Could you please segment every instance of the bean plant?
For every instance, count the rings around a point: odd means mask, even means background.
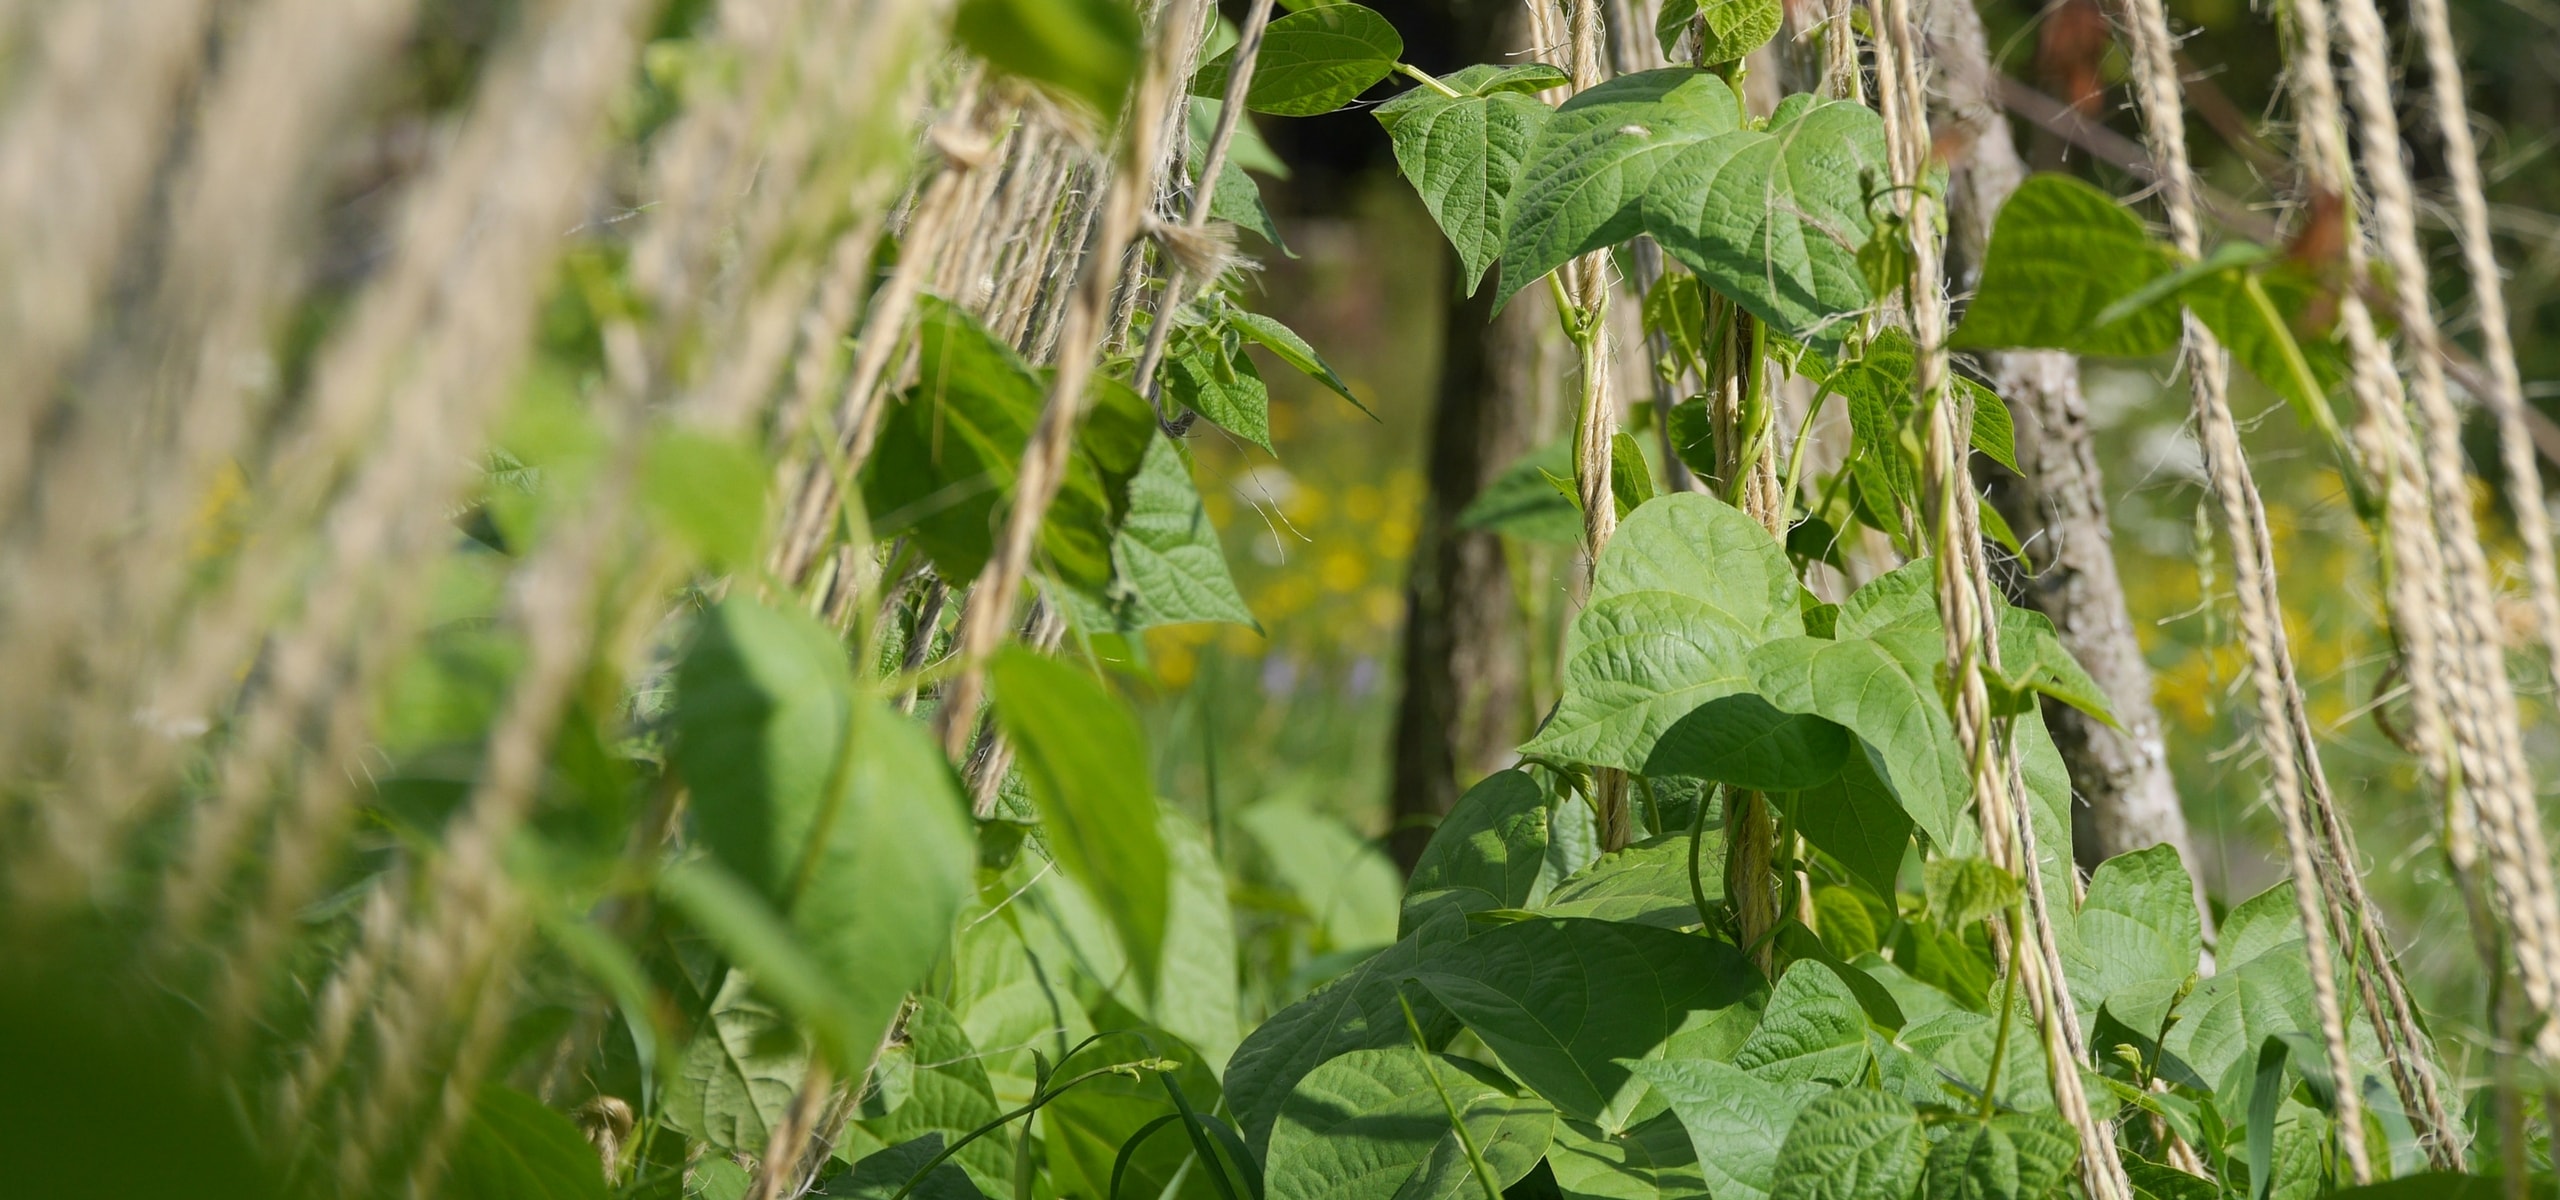
[[[352,843],[302,895],[253,864],[208,925],[254,929],[268,885],[293,928],[210,956],[157,944],[125,975],[186,996],[219,1082],[197,1117],[245,1129],[237,1193],[974,1200],[2038,1200],[2088,1190],[2079,1120],[2108,1124],[2141,1200],[2292,1200],[2359,1191],[2488,1195],[2479,1111],[2434,1129],[2404,1103],[2412,1080],[2455,1089],[2432,1046],[2390,1054],[2362,1016],[2350,1023],[2352,1079],[2329,1071],[2295,901],[2282,885],[2224,910],[2208,943],[2194,879],[2168,845],[2074,867],[2070,777],[2043,717],[2056,704],[2111,722],[2106,696],[2035,610],[1998,603],[1987,687],[2038,853],[2023,875],[1993,865],[1953,712],[1922,454],[1928,403],[1959,404],[1970,456],[2016,471],[2016,422],[1989,382],[1963,373],[1933,402],[1907,321],[1914,185],[1892,178],[1885,121],[1857,95],[1790,94],[1757,111],[1744,64],[1781,26],[1776,0],[1661,3],[1662,68],[1578,80],[1564,53],[1425,72],[1384,15],[1355,3],[1305,3],[1177,54],[1122,0],[963,0],[933,95],[1007,95],[1104,149],[1051,202],[1108,205],[1112,155],[1155,120],[1175,196],[1205,195],[1208,223],[1152,214],[1132,249],[1085,268],[1120,326],[1095,347],[1058,345],[975,289],[913,289],[893,324],[824,323],[806,370],[832,383],[882,338],[879,410],[838,437],[826,387],[752,436],[601,419],[580,399],[723,351],[673,336],[632,369],[619,340],[678,319],[627,246],[565,257],[535,367],[456,512],[468,543],[417,596],[434,618],[367,698],[381,725]],[[1267,152],[1227,102],[1277,122],[1330,113],[1385,90],[1371,112],[1457,263],[1457,289],[1508,306],[1543,292],[1583,363],[1578,443],[1513,465],[1476,524],[1519,540],[1593,529],[1559,646],[1560,695],[1508,767],[1472,783],[1402,881],[1357,876],[1358,837],[1310,809],[1234,814],[1158,794],[1149,739],[1118,681],[1143,672],[1147,630],[1202,621],[1254,626],[1197,482],[1195,422],[1271,452],[1270,372],[1301,374],[1357,423],[1370,403],[1302,336],[1261,312],[1231,234],[1280,240],[1244,158]],[[2333,409],[2343,354],[2305,322],[2331,284],[2284,249],[2232,243],[2190,262],[2091,184],[2040,175],[2009,200],[1950,345],[2143,359],[2172,349],[2193,313],[2360,478]],[[639,602],[553,596],[513,564],[628,503],[662,552],[619,566]],[[1017,504],[1037,513],[1023,638],[978,658],[961,645],[965,606],[985,604]],[[508,615],[539,599],[619,612],[625,666],[548,662]],[[632,136],[646,140],[699,89],[743,86],[720,56],[666,37],[653,49]],[[524,737],[526,818],[472,841],[527,679],[551,678],[558,725]],[[922,185],[865,217],[891,232],[849,261],[875,284],[956,245],[921,241],[940,193]],[[386,971],[410,990],[449,966],[447,1005],[477,1022],[401,1041],[414,1011],[367,1008]],[[1645,353],[1667,396],[1621,432],[1598,381],[1611,353]],[[2050,927],[2075,1023],[2030,1003],[2023,933]],[[2339,1096],[2351,1092],[2383,1181],[2357,1189],[2340,1161]],[[925,141],[959,176],[995,161],[964,112]],[[191,825],[177,816],[134,835],[144,862],[184,857]],[[1624,278],[1644,345],[1611,347],[1610,280]],[[1097,370],[1063,408],[1059,355],[1090,351]],[[1344,916],[1360,888],[1392,895],[1393,925]],[[817,549],[786,570],[776,552],[804,511]],[[702,258],[725,288],[777,267]],[[948,704],[956,679],[984,677],[986,712]],[[1822,466],[1812,444],[1827,413],[1850,433]],[[109,906],[108,944],[153,923]],[[1055,466],[1032,454],[1063,420],[1072,431]],[[1981,508],[1985,537],[2019,549],[1996,509]],[[2056,1102],[2063,1078],[2080,1080],[2085,1119]]]

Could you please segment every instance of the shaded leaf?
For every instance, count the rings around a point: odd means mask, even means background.
[[[1462,795],[1431,836],[1408,879],[1404,923],[1407,933],[1415,923],[1415,902],[1434,897],[1450,897],[1463,911],[1526,906],[1542,869],[1548,836],[1548,811],[1543,790],[1524,772],[1509,769],[1488,776]]]
[[[1974,298],[1949,342],[1956,350],[2025,347],[2064,349],[2091,355],[2138,357],[2167,352],[2180,338],[2180,320],[2175,308],[2149,305],[2103,325],[2097,319],[2115,304],[2175,270],[2174,256],[2151,239],[2140,220],[2092,185],[2064,175],[2038,174],[2023,182],[2000,210]]]
[[[1123,702],[1084,672],[1023,648],[1001,651],[988,667],[997,720],[1010,738],[1040,815],[1047,844],[1061,867],[1099,903],[1120,937],[1143,987],[1151,992],[1158,978],[1166,932],[1170,867],[1158,824],[1143,733]]]
[[[481,1090],[455,1144],[440,1194],[463,1200],[602,1200],[611,1195],[596,1150],[569,1118],[521,1091],[491,1084]]]
[[[1588,867],[1559,884],[1537,909],[1543,916],[1582,917],[1676,929],[1692,928],[1701,924],[1689,871],[1691,840],[1687,833],[1665,834],[1604,855]],[[1723,851],[1720,832],[1708,830],[1700,850],[1698,881],[1710,906],[1723,900]]]
[[[1614,1132],[1623,1128],[1643,1090],[1624,1062],[1654,1056],[1673,1035],[1747,1019],[1760,987],[1757,972],[1731,944],[1641,925],[1573,919],[1544,919],[1503,925],[1474,937],[1439,956],[1415,977],[1496,1053],[1505,1067],[1568,1115]]]
[[[1482,1192],[1448,1112],[1452,1104],[1500,1186],[1522,1179],[1546,1153],[1556,1120],[1555,1110],[1534,1095],[1515,1095],[1495,1073],[1476,1064],[1398,1047],[1354,1051],[1324,1064],[1299,1081],[1277,1116],[1266,1161],[1266,1194],[1272,1200],[1436,1200]]]
[[[1127,0],[963,0],[953,18],[953,36],[959,43],[997,68],[1046,86],[1086,104],[1107,122],[1116,118],[1139,67],[1143,36],[1139,15]]]
[[[1768,1200],[1777,1156],[1796,1113],[1830,1088],[1814,1082],[1766,1080],[1724,1062],[1701,1059],[1667,1059],[1635,1063],[1631,1068],[1665,1098],[1696,1146],[1712,1148],[1696,1159],[1711,1194],[1719,1200]]]

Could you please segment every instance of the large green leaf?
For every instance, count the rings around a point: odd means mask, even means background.
[[[1023,648],[1001,651],[988,668],[998,720],[1014,745],[1019,766],[1030,786],[1048,846],[1061,867],[1097,901],[1119,936],[1143,989],[1152,992],[1159,976],[1168,918],[1170,866],[1159,827],[1143,733],[1124,703],[1085,672]]]
[[[1758,974],[1737,949],[1726,943],[1642,925],[1574,919],[1543,919],[1498,926],[1440,955],[1415,977],[1494,1051],[1508,1069],[1569,1116],[1620,1132],[1644,1090],[1625,1062],[1657,1056],[1675,1034],[1696,1043],[1710,1027],[1729,1029],[1749,1021],[1760,987]]]
[[[704,844],[748,894],[725,898],[715,876],[687,894],[703,902],[688,909],[742,966],[742,953],[786,939],[795,945],[763,954],[764,982],[821,1032],[821,1048],[848,1069],[869,1055],[909,990],[942,953],[952,919],[970,886],[975,839],[949,767],[921,730],[876,702],[856,697],[842,649],[813,619],[732,598],[712,610],[678,671],[675,764],[692,791],[692,812]],[[796,986],[772,968],[803,956],[819,978]]]
[[[2103,1004],[2138,1033],[2156,1035],[2174,992],[2198,969],[2202,932],[2191,880],[2175,847],[2163,845],[2117,856],[2102,863],[2090,878],[2086,899],[2075,920],[2076,935],[2064,944],[2067,974],[2080,1010],[2094,1014]]]
[[[1521,908],[1528,903],[1543,864],[1548,837],[1548,811],[1544,791],[1525,773],[1509,769],[1488,776],[1462,796],[1434,832],[1408,879],[1404,923],[1411,927],[1420,904],[1445,898],[1470,912],[1493,908]]]
[[[1710,701],[1750,689],[1745,658],[1753,645],[1802,633],[1797,585],[1783,550],[1752,518],[1711,497],[1684,493],[1653,500],[1629,515],[1600,559],[1586,607],[1567,636],[1566,691],[1545,728],[1522,749],[1524,754],[1643,772],[1656,744],[1673,725]]]
[[[1795,338],[1836,337],[1845,329],[1840,319],[1874,303],[1855,256],[1874,231],[1867,196],[1886,185],[1882,121],[1862,104],[1794,96],[1780,105],[1765,129],[1729,131],[1685,148],[1651,180],[1642,198],[1642,225],[1672,255],[1754,316]]]
[[[1687,833],[1665,834],[1607,854],[1556,886],[1537,908],[1544,916],[1579,917],[1676,929],[1696,928],[1704,920],[1697,910],[1696,892],[1702,889],[1710,906],[1723,900],[1723,851],[1720,831],[1710,830],[1700,834],[1706,840],[1699,850],[1697,888],[1693,889],[1690,868],[1691,839]]]
[[[1846,637],[1844,608],[1843,640],[1792,638],[1766,643],[1752,652],[1747,663],[1760,694],[1781,711],[1816,715],[1844,726],[1864,741],[1870,764],[1891,788],[1912,820],[1940,846],[1968,846],[1972,829],[1965,815],[1970,799],[1970,778],[1936,685],[1936,669],[1943,655],[1941,639],[1935,629],[1898,628],[1879,631],[1872,637]]]
[[[2162,1045],[2168,1055],[2194,1072],[2193,1083],[2231,1095],[2225,1081],[2246,1074],[2245,1063],[2269,1037],[2315,1027],[2310,1009],[2312,986],[2290,884],[2281,883],[2231,909],[2220,931],[2215,975],[2201,981],[2180,1007],[2181,1016]]]
[[[2042,173],[2027,180],[2011,195],[1998,216],[1975,295],[1949,342],[1955,349],[2056,348],[2094,355],[2137,357],[2166,352],[2179,340],[2180,322],[2175,306],[2148,305],[2101,325],[2099,316],[2176,269],[2174,257],[2148,235],[2140,220],[2094,186],[2068,176]]]
[[[1785,799],[1799,833],[1816,848],[1833,857],[1880,896],[1893,896],[1914,825],[1863,751],[1846,756],[1838,774],[1830,780]]]
[[[733,973],[722,987],[707,1018],[678,1063],[665,1100],[669,1123],[723,1153],[762,1154],[773,1127],[782,1120],[809,1069],[805,1049],[786,1018],[773,1008],[753,998],[745,976]]]
[[[1503,238],[1502,265],[1495,298],[1502,302],[1573,258],[1629,239],[1644,229],[1644,200],[1656,174],[1699,142],[1740,128],[1741,114],[1732,89],[1722,78],[1693,68],[1668,68],[1620,76],[1580,92],[1555,111],[1531,142]]]
[[[957,1013],[932,996],[919,996],[906,1024],[905,1039],[885,1052],[873,1072],[875,1079],[903,1071],[908,1079],[904,1099],[885,1114],[860,1121],[866,1132],[892,1147],[934,1134],[950,1143],[995,1120],[1002,1112],[987,1073]],[[1010,1187],[1013,1162],[1013,1139],[993,1135],[970,1142],[954,1159],[978,1189],[999,1193]]]
[[[1137,12],[1127,0],[963,0],[953,18],[954,39],[998,68],[1047,86],[1087,104],[1107,121],[1115,117],[1138,70],[1143,33]]]
[[[1205,621],[1228,621],[1252,627],[1257,626],[1235,585],[1221,543],[1192,480],[1188,458],[1174,440],[1156,435],[1150,442],[1141,469],[1128,485],[1129,507],[1111,551],[1115,568],[1113,618],[1124,633],[1163,625]]]
[[[1419,989],[1405,987],[1405,981],[1467,935],[1464,915],[1446,911],[1403,939],[1306,997],[1282,1009],[1248,1034],[1229,1062],[1225,1079],[1227,1101],[1250,1146],[1261,1155],[1282,1107],[1300,1080],[1322,1063],[1351,1051],[1410,1045],[1400,993],[1412,1000],[1427,1037],[1444,1043],[1458,1023]]]
[[[1674,1113],[1666,1112],[1612,1137],[1592,1125],[1568,1119],[1559,1121],[1547,1160],[1564,1200],[1696,1200],[1707,1193],[1707,1183],[1687,1129]]]
[[[1420,1052],[1408,1046],[1354,1051],[1321,1066],[1300,1080],[1279,1113],[1265,1162],[1268,1200],[1440,1200],[1482,1194],[1466,1149],[1448,1115],[1452,1104],[1500,1187],[1522,1179],[1546,1153],[1556,1120],[1555,1110],[1535,1095],[1514,1095],[1498,1075],[1477,1064]]]
[[[1496,67],[1471,67],[1442,82],[1455,96],[1430,86],[1415,88],[1378,107],[1375,115],[1388,132],[1399,166],[1459,255],[1462,283],[1472,296],[1489,265],[1501,254],[1514,191],[1532,141],[1552,114],[1544,102],[1519,91],[1495,89],[1479,92],[1472,88],[1499,77]],[[1553,69],[1533,65],[1507,69],[1514,74],[1546,79]]]
[[[441,1194],[459,1200],[603,1200],[611,1194],[595,1150],[570,1120],[526,1093],[497,1085],[483,1087],[455,1145]]]
[[[1961,1125],[1929,1150],[1923,1193],[1926,1200],[2042,1200],[2058,1191],[2069,1178],[2078,1158],[2078,1141],[2070,1127],[2051,1114],[2008,1113]]]
[[[1812,1082],[1767,1080],[1723,1062],[1703,1059],[1665,1059],[1635,1063],[1632,1069],[1663,1096],[1686,1129],[1694,1146],[1708,1148],[1697,1156],[1697,1165],[1715,1200],[1769,1200],[1773,1168],[1796,1113],[1830,1090],[1827,1085]]]
[[[1340,108],[1386,77],[1403,55],[1403,40],[1390,23],[1374,11],[1358,4],[1339,2],[1304,8],[1269,22],[1245,98],[1247,109],[1278,116],[1315,116]],[[1230,49],[1200,67],[1191,89],[1198,95],[1223,95],[1232,54]]]
[[[1881,1091],[1845,1087],[1819,1098],[1802,1110],[1787,1134],[1774,1165],[1770,1200],[1905,1200],[1917,1182],[1926,1145],[1916,1112],[1908,1101]]]
[[[1820,962],[1800,961],[1788,968],[1770,994],[1762,1020],[1731,1057],[1732,1064],[1759,1077],[1778,1081],[1813,1081],[1844,1085],[1862,1078],[1867,1064],[1867,1018],[1854,993],[1835,971]]]

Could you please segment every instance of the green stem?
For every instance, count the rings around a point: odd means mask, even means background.
[[[1738,368],[1742,384],[1740,410],[1737,416],[1741,443],[1732,478],[1727,481],[1728,501],[1737,507],[1745,507],[1745,493],[1759,458],[1766,450],[1769,415],[1765,384],[1766,326],[1753,320],[1749,327],[1749,346]]]
[[[1688,855],[1688,872],[1693,901],[1703,926],[1713,926],[1715,917],[1703,887],[1702,876],[1702,845],[1706,811],[1710,801],[1717,798],[1713,793],[1700,795],[1695,807],[1690,828],[1691,844]]]
[[[1806,452],[1814,424],[1828,400],[1834,394],[1827,387],[1818,391],[1792,440],[1786,477],[1781,492],[1782,502],[1792,504],[1801,485]]]
[[[1399,62],[1396,66],[1397,71],[1450,98],[1462,98],[1462,94],[1451,88],[1437,78],[1409,64]]]
[[[1985,1120],[1994,1115],[1998,1084],[2014,1019],[2016,986],[2019,973],[2019,958],[2026,950],[2023,910],[2012,908],[2013,933],[2003,985],[2000,1018],[1980,1104],[1980,1114]]]

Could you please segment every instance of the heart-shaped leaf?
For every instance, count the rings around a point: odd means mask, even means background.
[[[1623,75],[1582,91],[1560,106],[1532,140],[1503,241],[1502,265],[1495,298],[1500,302],[1577,256],[1623,241],[1644,230],[1643,201],[1656,173],[1701,141],[1739,129],[1741,113],[1730,86],[1720,77],[1693,68],[1668,68]]]
[[[1795,96],[1782,103],[1765,129],[1733,131],[1686,147],[1651,180],[1642,201],[1642,227],[1710,286],[1777,330],[1799,339],[1836,339],[1845,328],[1841,320],[1874,302],[1855,255],[1873,232],[1868,197],[1883,186],[1885,163],[1881,119],[1860,104]]]

